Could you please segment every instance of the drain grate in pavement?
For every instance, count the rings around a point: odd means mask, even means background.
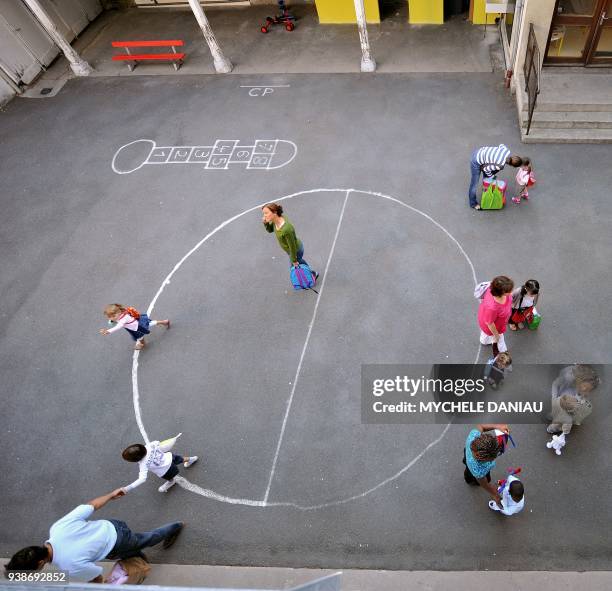
[[[53,90],[53,88],[48,87],[44,87],[46,88],[41,89],[40,93],[41,95],[45,95],[50,94]]]

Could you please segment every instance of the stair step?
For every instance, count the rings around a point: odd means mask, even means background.
[[[610,92],[610,97],[604,100],[600,99],[591,101],[585,101],[585,99],[580,99],[584,102],[556,102],[544,100],[541,95],[538,96],[536,104],[536,110],[542,112],[612,112],[612,88]],[[523,112],[527,112],[528,104],[528,100],[527,93],[522,89],[521,94],[523,108]]]
[[[553,129],[531,128],[529,135],[524,135],[524,131],[522,131],[522,143],[612,143],[612,128],[594,129]]]
[[[551,111],[539,111],[536,105],[531,125],[532,128],[571,129],[608,129],[612,128],[612,112],[603,111],[601,112],[586,112],[564,111],[559,112]],[[525,112],[522,118],[523,127],[527,127],[527,117]]]
[[[541,91],[538,97],[537,108],[542,111],[612,111],[612,74],[608,68],[600,69],[595,73],[587,68],[582,71],[573,71],[551,68],[544,68],[541,73],[540,84]]]
[[[590,103],[560,103],[546,102],[538,100],[536,103],[536,109],[540,111],[590,112],[612,112],[612,102]],[[527,111],[527,98],[525,94],[524,98],[523,111]]]

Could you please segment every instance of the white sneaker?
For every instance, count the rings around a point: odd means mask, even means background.
[[[187,468],[188,468],[196,462],[198,461],[198,456],[191,456],[188,461],[184,462],[184,467]]]
[[[173,480],[169,481],[167,481],[158,488],[158,491],[162,493],[166,493],[170,488],[176,484],[177,483]]]

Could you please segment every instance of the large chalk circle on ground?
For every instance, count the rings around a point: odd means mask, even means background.
[[[476,280],[473,264],[461,244],[439,223],[424,212],[396,198],[379,193],[349,189],[315,189],[275,198],[271,196],[216,226],[187,252],[163,280],[148,309],[175,318],[172,341],[155,343],[142,355],[134,353],[133,388],[135,413],[143,437],[156,439],[180,428],[196,446],[188,452],[206,455],[205,467],[185,473],[180,485],[205,497],[228,503],[259,507],[286,505],[303,510],[314,510],[362,498],[397,480],[440,442],[448,431],[448,425],[398,427],[378,431],[360,423],[359,364],[365,362],[396,362],[432,351],[440,358],[440,341],[429,346],[428,337],[457,324],[456,306],[473,304],[472,290]],[[263,501],[287,400],[317,296],[311,292],[292,293],[288,282],[288,261],[272,237],[262,229],[260,207],[270,200],[283,203],[306,245],[306,259],[322,271],[329,254],[344,199],[348,198],[346,212],[321,299],[321,305],[290,414],[269,500]],[[451,285],[444,320],[422,308],[432,290],[444,291],[444,285]],[[460,329],[467,336],[464,363],[479,351],[476,329],[470,341],[468,317]],[[386,228],[385,239],[365,238],[379,222]],[[334,455],[341,442],[347,448]],[[456,350],[459,339],[448,346]],[[381,462],[380,451],[389,451]],[[325,466],[325,458],[337,458]],[[397,332],[397,341],[387,340]]]

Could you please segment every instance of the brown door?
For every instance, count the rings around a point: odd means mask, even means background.
[[[607,64],[612,65],[612,0],[607,0],[603,2],[592,43],[589,51],[587,55],[587,64],[591,64],[596,65],[601,64],[605,65]]]
[[[587,65],[589,63],[604,63],[606,59],[610,57],[611,32],[609,27],[612,22],[609,18],[612,14],[612,0],[557,0],[546,49],[545,62],[549,64]]]

